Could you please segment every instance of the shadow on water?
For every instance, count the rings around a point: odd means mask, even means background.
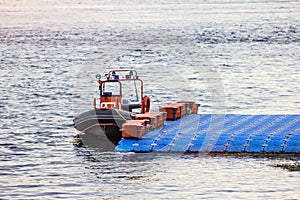
[[[77,156],[81,157],[83,161],[85,174],[89,174],[90,178],[97,182],[99,181],[102,183],[119,183],[117,184],[127,183],[133,181],[137,181],[146,182],[158,173],[163,173],[167,168],[165,167],[169,165],[169,160],[173,160],[176,155],[172,154],[150,153],[138,153],[128,152],[124,153],[109,151],[104,151],[103,149],[88,147],[76,147],[76,152]]]
[[[73,145],[77,148],[77,156],[83,156],[85,161],[91,165],[86,166],[87,169],[91,169],[91,173],[97,175],[102,174],[110,174],[115,178],[136,179],[141,178],[145,178],[144,173],[157,167],[154,167],[162,164],[161,159],[165,160],[167,164],[169,159],[191,159],[202,157],[209,157],[213,158],[218,157],[254,159],[267,159],[274,162],[267,165],[271,167],[278,168],[290,171],[300,171],[300,154],[265,153],[264,152],[258,153],[245,153],[241,152],[233,153],[224,152],[222,153],[218,152],[188,153],[142,153],[126,152],[122,153],[118,152],[114,152],[114,145],[109,141],[102,141],[101,143],[99,139],[97,143],[96,137],[83,140],[81,136],[77,135],[74,139]],[[137,175],[135,174],[141,170],[143,171],[143,175]],[[122,173],[122,175],[115,176],[114,173]],[[96,173],[95,170],[99,170]],[[131,178],[130,174],[133,174]],[[98,176],[97,176],[99,178],[103,178]]]
[[[292,172],[296,171],[300,171],[300,162],[298,161],[294,161],[296,162],[288,163],[278,163],[268,165],[276,168],[281,168]]]
[[[90,134],[77,134],[74,138],[73,142],[74,146],[79,147],[95,148],[96,149],[101,152],[110,152],[114,151],[115,147],[115,143],[114,145],[108,138],[104,138],[102,137]]]

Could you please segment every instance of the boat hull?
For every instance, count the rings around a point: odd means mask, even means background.
[[[100,110],[93,109],[93,110],[88,111],[81,114],[74,119],[74,125],[77,130],[81,132],[79,135],[82,140],[82,143],[87,146],[91,146],[106,149],[113,149],[118,143],[122,137],[121,127],[126,121],[131,119],[131,113],[126,111],[114,109]]]

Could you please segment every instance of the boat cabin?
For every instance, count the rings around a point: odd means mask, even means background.
[[[102,80],[100,75],[95,76],[98,80],[99,88],[99,97],[94,99],[94,109],[120,109],[125,110],[130,112],[134,109],[142,108],[143,102],[144,96],[143,98],[144,88],[143,81],[139,78],[136,70],[113,70],[106,74],[104,80]]]

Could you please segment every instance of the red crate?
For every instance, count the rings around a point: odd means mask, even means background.
[[[122,126],[122,137],[125,138],[135,138],[140,139],[146,133],[146,129],[145,122],[144,120],[127,120]]]
[[[157,120],[157,127],[163,126],[164,124],[164,120],[165,122],[167,113],[165,112],[151,112],[151,115],[155,117]]]
[[[149,113],[140,114],[136,114],[135,119],[140,120],[149,120],[149,124],[154,128],[157,128],[164,125],[164,122],[166,118],[164,112],[147,112]]]
[[[176,103],[184,103],[186,105],[187,113],[188,114],[196,114],[198,113],[198,109],[199,105],[197,103],[190,101],[181,101]]]
[[[198,112],[198,110],[199,104],[195,103],[194,102],[192,109],[192,114],[197,114]]]
[[[166,118],[169,120],[175,120],[182,117],[182,116],[186,115],[186,105],[183,103],[173,103],[166,105],[167,106],[160,107],[159,111],[162,112],[167,112],[167,114]]]

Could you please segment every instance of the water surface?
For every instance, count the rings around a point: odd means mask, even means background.
[[[221,1],[171,1],[163,2],[154,0],[144,1],[63,1],[29,0],[11,1],[5,0],[0,2],[0,83],[1,87],[0,106],[0,186],[0,199],[52,199],[60,197],[66,199],[240,199],[300,199],[299,173],[270,167],[269,164],[280,162],[293,162],[289,159],[275,159],[244,157],[220,157],[174,154],[142,154],[103,152],[96,149],[75,147],[73,143],[76,132],[73,127],[73,118],[78,114],[91,108],[97,85],[95,77],[97,73],[103,74],[110,68],[136,68],[145,82],[146,94],[151,97],[153,110],[166,103],[175,100],[193,100],[202,104],[199,113],[261,113],[266,114],[281,113],[300,114],[299,59],[300,26],[299,19],[299,1],[237,1],[233,0]]]

